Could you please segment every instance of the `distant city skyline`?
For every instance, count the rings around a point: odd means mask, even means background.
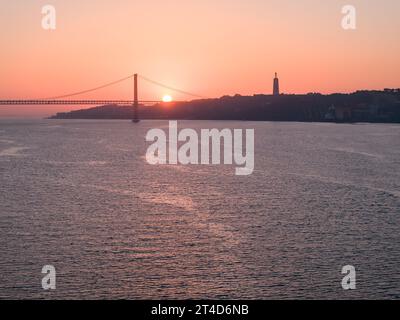
[[[23,6],[18,2],[0,1],[0,39],[7,44],[0,53],[1,70],[0,77],[0,99],[15,98],[42,98],[88,88],[136,72],[141,73],[165,83],[210,97],[239,94],[271,94],[271,76],[277,71],[282,82],[280,91],[288,94],[297,93],[319,92],[324,94],[400,87],[399,35],[400,29],[400,2],[393,0],[369,2],[358,0],[351,1],[357,10],[357,30],[344,30],[341,25],[343,1],[335,0],[322,3],[314,0],[228,1],[159,1],[154,0],[133,2],[125,0],[101,1],[87,0],[79,3],[60,0],[52,1],[57,13],[57,29],[50,32],[41,28],[41,8],[45,3],[40,1],[26,0]],[[50,106],[33,109],[26,107],[0,107],[0,117],[13,116],[46,116],[58,111],[68,111],[70,107]],[[89,98],[130,99],[134,92],[129,83],[125,83],[84,97]],[[142,85],[142,99],[161,98],[168,95],[179,100],[187,97],[165,90]]]

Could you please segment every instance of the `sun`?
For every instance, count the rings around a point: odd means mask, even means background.
[[[172,102],[173,99],[172,98],[170,95],[164,95],[162,99],[163,102],[165,103]]]

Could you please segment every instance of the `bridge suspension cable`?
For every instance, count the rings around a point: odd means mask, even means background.
[[[58,96],[50,97],[40,100],[53,100],[62,99],[79,95],[92,92],[112,86],[130,79],[134,78],[134,74],[131,74],[127,76],[122,78],[102,85],[89,89],[71,93]],[[176,88],[169,86],[157,81],[148,78],[142,75],[138,75],[141,79],[148,82],[163,88],[177,92],[185,95],[203,99],[206,99],[206,97],[200,95]]]
[[[153,84],[166,89],[170,90],[186,95],[202,99],[207,99],[206,97],[193,93],[172,87],[161,83],[150,79],[144,76],[140,75],[139,74],[139,78]]]
[[[43,100],[53,100],[62,99],[79,95],[95,91],[117,84],[132,78],[134,77],[134,74],[132,74],[128,76],[112,82],[99,86],[94,88],[81,91],[63,95],[59,96],[42,99]]]

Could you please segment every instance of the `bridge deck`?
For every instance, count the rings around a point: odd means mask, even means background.
[[[131,100],[0,100],[0,105],[133,105],[135,101]],[[162,102],[160,101],[152,101],[139,101],[139,103],[144,104],[153,104]]]

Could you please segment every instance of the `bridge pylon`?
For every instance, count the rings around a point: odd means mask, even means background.
[[[139,116],[139,112],[138,107],[139,109],[138,91],[138,74],[134,74],[134,94],[133,113],[133,117],[132,122],[135,123],[139,123],[140,121]]]

